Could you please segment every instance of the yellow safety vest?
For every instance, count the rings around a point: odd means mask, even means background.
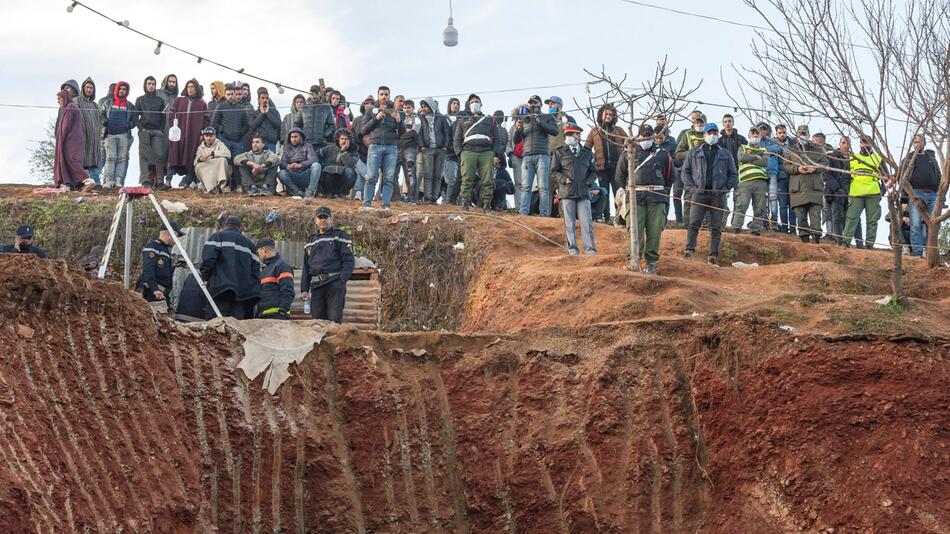
[[[853,197],[872,196],[876,196],[881,194],[879,183],[879,171],[882,161],[882,157],[875,153],[867,155],[859,153],[854,153],[850,160],[851,182],[849,195]]]
[[[739,176],[738,182],[745,182],[758,179],[764,180],[768,180],[768,175],[765,167],[746,162],[740,162],[738,166]],[[752,153],[756,155],[766,154],[766,148],[754,145],[747,144],[739,147],[740,156],[743,153]]]

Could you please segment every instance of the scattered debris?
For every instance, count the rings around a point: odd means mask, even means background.
[[[434,283],[430,282],[429,287],[430,288],[434,288],[436,287]]]
[[[463,217],[459,215],[449,215],[447,219],[450,221],[460,221],[458,222],[464,221]]]
[[[277,209],[271,209],[267,214],[265,217],[265,223],[270,224],[274,222],[279,218],[279,213],[275,210]]]
[[[171,201],[166,199],[161,202],[162,207],[168,212],[173,213],[183,213],[189,209],[186,204],[180,201]]]
[[[891,302],[892,296],[888,295],[874,301],[876,304],[883,305],[887,305]]]
[[[796,329],[792,326],[788,325],[783,325],[779,326],[779,329],[786,332],[790,334],[794,334],[796,333]]]
[[[734,268],[740,268],[744,269],[753,268],[757,268],[761,266],[756,262],[751,263],[747,263],[739,261],[731,263]]]
[[[456,250],[464,250],[465,246],[463,242],[458,242],[452,247]]]
[[[397,224],[401,222],[407,222],[410,217],[410,213],[404,212],[397,215],[393,215],[389,220],[389,224]]]
[[[74,201],[76,204],[80,204],[84,202],[85,200],[86,199],[82,196],[78,196]]]

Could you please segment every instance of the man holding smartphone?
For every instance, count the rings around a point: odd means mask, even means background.
[[[46,258],[45,252],[34,245],[33,244],[34,231],[32,227],[28,225],[20,225],[16,231],[16,237],[13,245],[6,245],[0,246],[0,253],[9,253],[34,254],[38,257],[44,259]]]

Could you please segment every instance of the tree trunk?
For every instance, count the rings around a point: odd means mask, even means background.
[[[927,261],[927,268],[935,268],[938,266],[939,256],[938,241],[939,227],[939,223],[936,222],[936,214],[934,214],[930,222],[927,223],[928,235],[926,243],[925,257]]]
[[[627,178],[628,206],[628,218],[627,222],[629,230],[630,271],[641,272],[640,261],[640,257],[638,236],[636,190],[634,150],[633,152],[632,144],[628,144],[627,153],[628,179]]]
[[[891,281],[893,297],[902,307],[906,307],[908,302],[903,286],[902,279],[902,274],[903,246],[900,239],[901,231],[902,217],[900,205],[900,195],[897,193],[889,193],[887,199],[887,204],[890,217],[890,243],[893,255],[893,271],[891,277]]]

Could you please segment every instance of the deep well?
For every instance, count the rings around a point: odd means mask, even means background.
[[[0,515],[7,531],[90,531],[231,532],[678,532],[819,531],[940,531],[949,519],[947,341],[803,339],[791,344],[789,335],[753,318],[685,319],[526,331],[513,335],[373,334],[333,327],[273,398],[233,370],[242,353],[241,338],[221,326],[189,330],[153,320],[146,305],[114,283],[94,282],[56,262],[1,257],[0,261],[2,429],[0,433]]]

